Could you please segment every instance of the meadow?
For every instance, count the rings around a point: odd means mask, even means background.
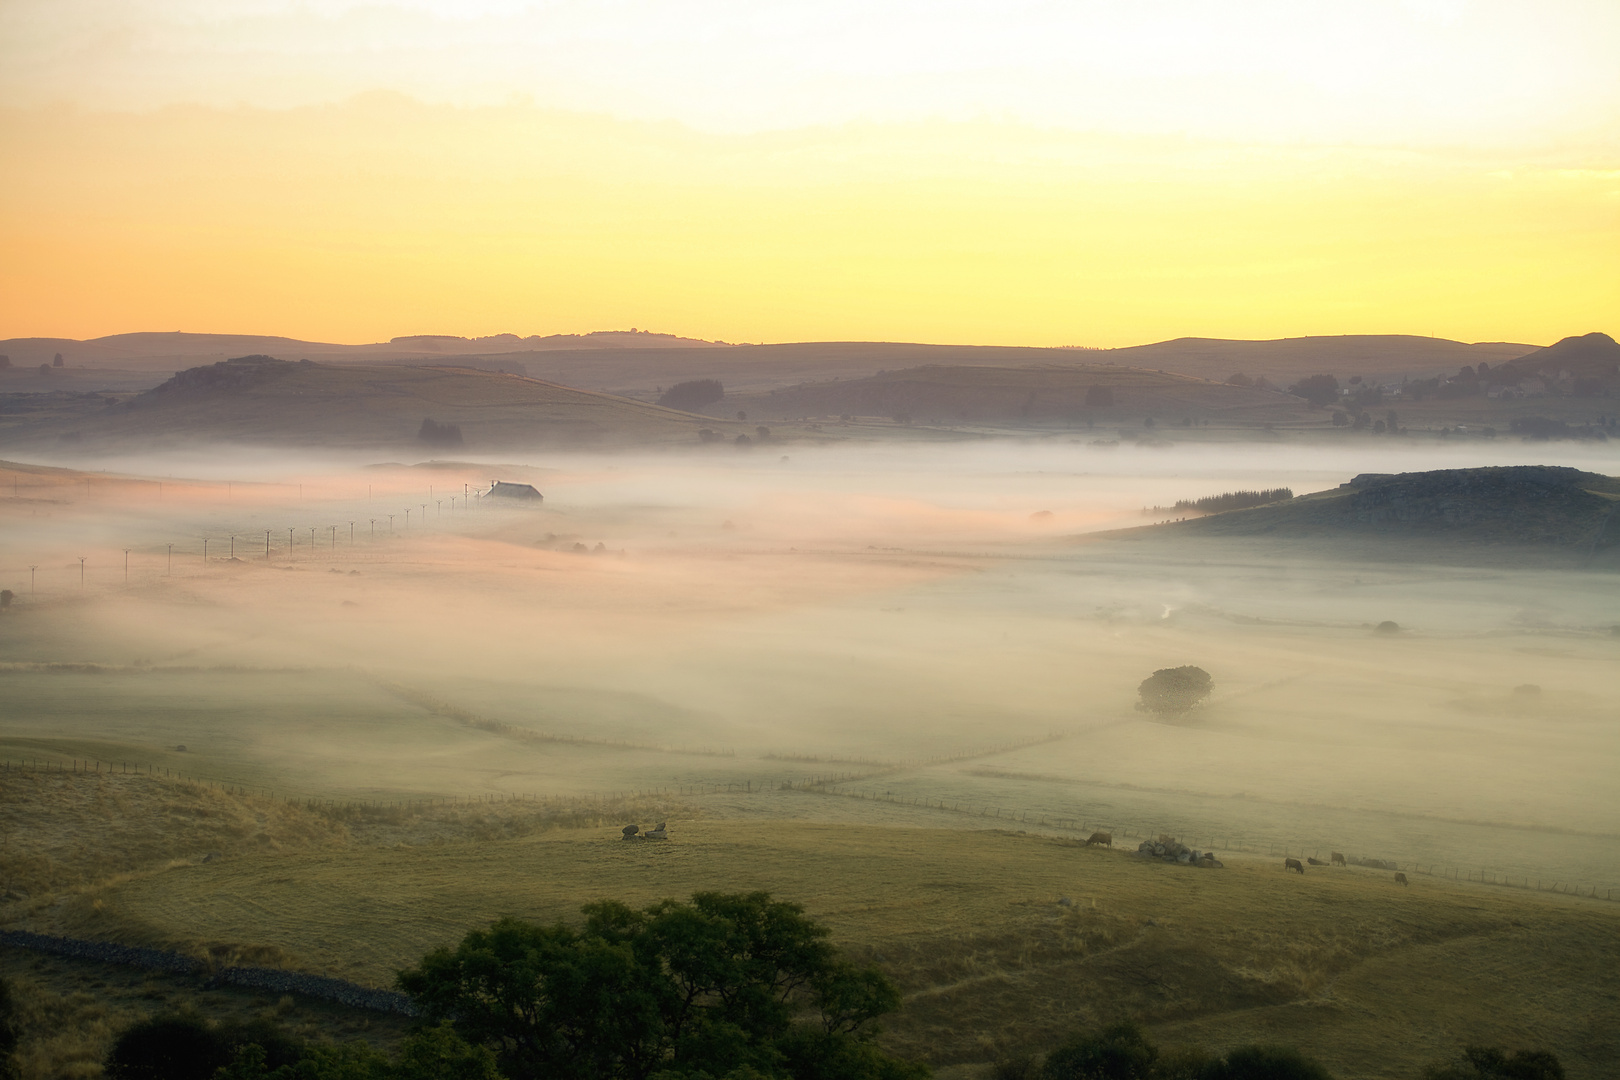
[[[1620,847],[1612,573],[1506,552],[1153,534],[1143,508],[1244,488],[1324,489],[1363,472],[1524,460],[1520,444],[1277,453],[1265,446],[1173,451],[1054,442],[966,447],[896,443],[651,456],[579,454],[416,466],[228,450],[209,456],[88,457],[0,469],[5,581],[17,597],[0,618],[0,853],[3,926],[160,945],[386,983],[395,968],[502,912],[556,919],[603,895],[635,902],[707,888],[763,888],[805,904],[847,947],[889,969],[908,994],[886,1037],[895,1050],[968,1071],[1102,1019],[1138,1015],[1165,1041],[1295,1040],[1345,1076],[1401,1076],[1468,1039],[1571,1046],[1572,1077],[1618,1052],[1600,1019],[1615,997]],[[1204,707],[1170,722],[1134,710],[1137,684],[1157,667],[1205,667],[1217,687]],[[1111,828],[1121,849],[1162,832],[1217,851],[1227,868],[1207,873],[1075,845],[1090,828]],[[1281,858],[1332,852],[1393,861],[1413,885],[1361,866],[1282,877]],[[533,483],[547,495],[539,507],[462,501],[493,478]],[[1617,473],[1604,445],[1536,447],[1537,460]],[[669,819],[669,843],[619,842],[618,825]]]

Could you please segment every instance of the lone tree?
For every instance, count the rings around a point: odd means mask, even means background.
[[[836,1078],[840,1080],[924,1080],[928,1070],[886,1056],[873,1044],[876,1018],[899,1007],[899,993],[881,972],[843,961],[827,940],[828,930],[804,916],[801,907],[760,892],[744,894],[698,893],[688,902],[665,900],[638,911],[611,900],[585,906],[583,926],[539,925],[508,917],[468,935],[455,950],[439,949],[399,976],[399,984],[431,1024],[449,1020],[463,1039],[494,1049],[502,1074],[512,1080],[646,1080],[650,1077]]]
[[[694,410],[721,400],[724,396],[723,386],[720,381],[713,379],[703,379],[678,383],[662,394],[657,400],[658,405],[686,411]]]
[[[424,418],[417,436],[419,440],[432,445],[462,445],[464,441],[459,425],[452,423],[440,423],[430,418]]]
[[[1329,374],[1318,374],[1303,379],[1288,387],[1288,392],[1305,399],[1313,405],[1326,406],[1338,398],[1339,384],[1336,378]]]
[[[1139,702],[1136,709],[1163,715],[1180,715],[1186,713],[1210,694],[1214,685],[1209,674],[1197,666],[1183,666],[1175,668],[1157,670],[1139,685]]]

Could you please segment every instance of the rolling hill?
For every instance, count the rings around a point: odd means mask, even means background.
[[[723,424],[676,410],[508,374],[446,366],[420,367],[292,362],[254,355],[184,371],[157,387],[121,401],[87,395],[60,402],[58,408],[41,415],[7,413],[0,440],[9,445],[59,441],[165,443],[187,440],[352,447],[423,446],[418,436],[426,419],[459,428],[459,438],[442,437],[435,445],[522,446],[538,445],[593,446],[697,443],[701,427],[725,429]]]
[[[1226,512],[1157,528],[1166,533],[1230,537],[1311,537],[1374,536],[1401,539],[1440,539],[1450,544],[1553,548],[1581,554],[1599,554],[1620,547],[1620,478],[1556,466],[1508,466],[1392,474],[1363,474],[1336,488],[1265,506]]]
[[[1303,402],[1281,391],[1233,386],[1184,375],[1103,364],[1021,367],[932,365],[887,372],[863,379],[812,383],[780,390],[730,396],[711,408],[719,416],[739,407],[753,415],[780,420],[802,417],[839,416],[889,417],[926,423],[1014,425],[1124,424],[1139,429],[1150,416],[1159,425],[1194,424],[1210,420],[1264,422],[1287,419],[1307,409]]]
[[[690,379],[717,378],[733,391],[752,392],[808,382],[866,377],[883,372],[929,365],[980,367],[1090,366],[1102,363],[1185,374],[1221,383],[1238,371],[1283,386],[1314,373],[1375,378],[1428,377],[1484,361],[1494,366],[1533,352],[1536,346],[1508,343],[1473,343],[1400,335],[1354,335],[1257,341],[1186,338],[1111,350],[839,341],[734,346],[642,331],[612,331],[578,335],[462,337],[418,334],[370,344],[335,344],[269,336],[174,333],[130,333],[80,341],[62,338],[17,338],[0,341],[0,354],[11,357],[13,370],[0,373],[0,389],[130,389],[113,372],[140,373],[144,389],[177,370],[251,353],[328,362],[387,363],[453,363],[459,366],[504,369],[554,382],[652,400],[662,387]],[[59,352],[66,363],[48,379],[36,370]]]

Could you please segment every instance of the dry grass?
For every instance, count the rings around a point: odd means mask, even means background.
[[[1557,1045],[1575,1077],[1602,1075],[1600,1063],[1620,1053],[1604,1021],[1620,988],[1620,912],[1608,905],[1417,879],[1409,890],[1393,886],[1387,874],[1355,869],[1287,876],[1271,861],[1230,860],[1224,871],[1199,871],[1019,833],[677,819],[668,843],[624,843],[613,826],[539,830],[495,840],[412,832],[446,825],[405,818],[370,825],[371,842],[275,851],[249,842],[209,865],[184,864],[82,888],[21,921],[36,930],[272,956],[296,966],[381,985],[427,950],[503,913],[544,920],[573,917],[582,902],[605,896],[636,903],[707,889],[763,889],[800,901],[855,955],[876,961],[901,983],[908,1002],[885,1038],[893,1050],[944,1065],[988,1061],[1004,1053],[1045,1048],[1077,1028],[1125,1015],[1144,1020],[1165,1040],[1221,1045],[1269,1037],[1299,1042],[1345,1076],[1402,1077],[1470,1038]]]
[[[159,974],[87,961],[13,951],[0,953],[0,976],[9,980],[20,1006],[22,1027],[18,1060],[20,1080],[53,1080],[101,1076],[101,1064],[119,1032],[143,1017],[186,1010],[219,1022],[237,1022],[267,1017],[298,1037],[314,1041],[344,1041],[360,1038],[389,1049],[402,1038],[409,1024],[404,1018],[368,1013],[290,996],[276,997],[232,987],[208,987],[199,977]]]

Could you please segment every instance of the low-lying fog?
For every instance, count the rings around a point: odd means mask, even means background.
[[[1273,446],[1158,449],[1046,443],[816,448],[793,444],[681,456],[551,455],[493,465],[376,466],[261,452],[63,462],[133,478],[101,480],[5,468],[0,584],[18,597],[0,621],[0,756],[125,760],[298,794],[344,797],[600,792],[748,782],[760,795],[738,812],[880,818],[886,804],[774,791],[783,778],[858,773],[842,790],[931,799],[1258,846],[1356,853],[1620,887],[1620,713],[1613,701],[1620,647],[1613,575],[1392,559],[1358,562],[1337,550],[1227,541],[1078,542],[1076,534],[1149,523],[1143,508],[1241,488],[1329,488],[1358,473],[1532,462],[1620,473],[1616,452],[1604,446],[1469,443],[1419,452],[1384,443],[1342,451]],[[1180,722],[1157,722],[1133,710],[1137,684],[1157,667],[1201,665],[1217,683],[1210,703]],[[464,499],[496,478],[535,484],[544,506]],[[978,822],[941,812],[940,826]]]

